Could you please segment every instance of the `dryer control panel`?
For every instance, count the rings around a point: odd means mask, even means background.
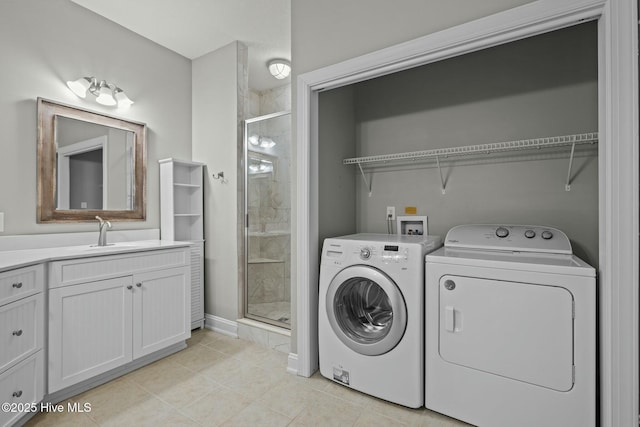
[[[487,250],[499,250],[519,252],[529,252],[563,254],[572,255],[571,243],[565,233],[555,228],[540,226],[518,225],[462,225],[453,228],[448,232],[445,241],[445,247],[450,248]]]

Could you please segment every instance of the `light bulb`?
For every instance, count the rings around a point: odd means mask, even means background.
[[[117,87],[116,87],[114,91],[114,97],[119,107],[127,107],[131,106],[134,102],[125,94],[123,90]]]
[[[79,97],[85,98],[87,91],[91,86],[92,78],[88,77],[83,77],[73,81],[67,81],[67,85],[71,91]]]
[[[277,144],[270,138],[264,137],[260,139],[260,147],[265,148],[271,148],[275,146]]]
[[[259,136],[254,134],[254,135],[249,136],[248,140],[250,144],[256,146],[258,145],[260,141],[260,137]]]
[[[110,87],[106,83],[105,81],[101,81],[96,101],[102,105],[111,106],[116,105],[116,101],[113,96],[113,93]]]

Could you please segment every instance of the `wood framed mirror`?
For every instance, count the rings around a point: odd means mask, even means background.
[[[145,124],[90,111],[44,99],[39,97],[37,101],[38,125],[37,158],[37,219],[39,223],[81,222],[94,221],[96,215],[111,221],[140,221],[146,219],[146,128]]]

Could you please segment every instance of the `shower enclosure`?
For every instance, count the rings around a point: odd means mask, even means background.
[[[281,112],[245,120],[244,139],[246,238],[245,247],[247,264],[245,270],[244,308],[245,317],[289,329],[291,316],[290,269],[290,251],[291,207],[290,196],[291,178],[290,169],[291,131],[290,112]]]

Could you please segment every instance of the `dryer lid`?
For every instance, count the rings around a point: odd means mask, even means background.
[[[445,247],[455,249],[468,249],[498,251],[525,252],[572,255],[571,243],[565,233],[555,228],[540,226],[518,225],[486,225],[463,225],[452,228],[447,234],[445,241]]]

